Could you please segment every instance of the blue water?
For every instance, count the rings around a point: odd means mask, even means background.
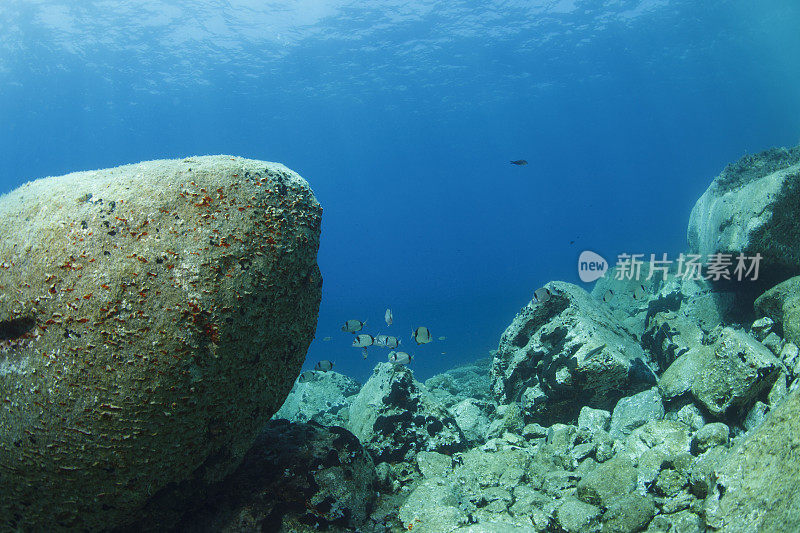
[[[421,379],[460,362],[489,355],[503,330],[537,287],[554,278],[577,283],[576,259],[581,250],[593,250],[612,260],[621,252],[676,254],[683,249],[689,210],[715,174],[745,153],[798,144],[800,127],[800,3],[793,1],[558,0],[477,2],[304,0],[281,2],[189,0],[178,2],[3,0],[0,13],[0,193],[33,178],[159,158],[222,153],[282,162],[308,179],[325,210],[319,260],[325,283],[317,336],[308,353],[307,368],[320,359],[334,359],[337,370],[363,380],[386,351],[374,348],[366,362],[338,327],[348,318],[368,319],[368,331],[401,335]],[[448,340],[416,348],[408,335],[419,324]],[[395,325],[385,328],[382,315],[388,305],[395,311]],[[509,165],[510,159],[527,159],[525,168]]]

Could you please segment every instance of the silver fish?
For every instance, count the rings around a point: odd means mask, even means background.
[[[444,341],[448,338],[445,336],[439,336],[438,339],[440,341]]]
[[[544,303],[548,301],[552,295],[552,292],[548,289],[543,287],[538,289],[534,291],[534,300],[539,303]]]
[[[375,339],[371,335],[365,334],[360,334],[355,336],[352,345],[354,347],[365,347],[373,345]]]
[[[400,340],[393,336],[383,335],[385,334],[381,334],[374,337],[374,345],[379,347],[392,348],[396,348],[400,344]]]
[[[328,360],[323,360],[318,362],[315,366],[314,370],[323,372],[327,372],[333,368],[334,364],[332,361]]]
[[[388,338],[388,336],[383,334],[379,334],[374,337],[374,345],[380,347],[386,347],[386,342]]]
[[[359,331],[363,328],[367,321],[363,321],[352,319],[351,320],[347,320],[344,324],[341,329],[342,331],[351,333],[355,333]]]
[[[302,372],[298,378],[298,382],[301,383],[305,383],[310,381],[314,379],[316,375],[314,371],[306,371]]]
[[[367,347],[363,347],[362,350],[364,360],[365,359],[367,359],[368,353]]]
[[[384,346],[388,348],[394,348],[398,347],[401,343],[401,342],[397,337],[391,336],[387,336],[385,340],[385,342]]]
[[[412,336],[417,344],[425,344],[431,342],[432,338],[430,331],[425,326],[421,326],[412,332]]]
[[[331,340],[331,337],[329,336],[327,336],[322,339],[322,340],[326,342]]]
[[[404,352],[399,352],[391,351],[388,356],[388,360],[395,363],[400,364],[409,364],[412,358],[408,353]]]
[[[387,325],[388,326],[392,325],[393,321],[393,314],[391,309],[387,307],[385,314],[385,321]]]

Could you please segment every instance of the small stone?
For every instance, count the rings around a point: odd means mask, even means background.
[[[725,423],[711,423],[704,426],[696,432],[692,440],[692,452],[696,455],[704,453],[709,449],[716,446],[723,446],[727,445],[730,434],[730,429]]]
[[[772,354],[778,355],[781,353],[783,342],[781,338],[774,332],[770,332],[761,342],[774,353]]]
[[[536,423],[531,423],[524,426],[522,434],[524,438],[529,440],[536,438],[546,438],[548,433],[548,428]]]
[[[773,330],[774,324],[774,320],[768,317],[762,317],[752,323],[751,327],[751,331],[753,335],[757,340],[762,341]]]
[[[650,420],[658,420],[663,418],[665,413],[662,398],[658,388],[654,387],[648,390],[629,397],[623,398],[617,403],[612,416],[610,434],[615,438],[620,438],[631,433],[638,427],[643,425]]]
[[[580,461],[591,455],[595,450],[597,446],[592,442],[580,444],[574,447],[571,453],[572,457],[577,461]]]
[[[788,392],[787,375],[782,372],[778,377],[768,395],[768,405],[773,408],[777,406],[780,401],[785,397]]]
[[[637,472],[630,460],[626,457],[619,455],[600,465],[581,479],[577,486],[577,495],[581,500],[594,505],[607,506],[616,498],[632,492],[636,489],[638,476]]]
[[[547,443],[555,449],[558,454],[558,452],[567,453],[574,446],[577,434],[577,429],[575,426],[556,423],[549,428],[547,435]]]
[[[600,409],[595,409],[585,406],[580,411],[578,418],[578,429],[585,428],[593,433],[599,430],[608,431],[612,414],[608,411]]]
[[[606,431],[598,431],[593,438],[593,442],[596,444],[595,455],[596,460],[601,463],[611,459],[615,454],[615,441]]]
[[[696,405],[690,403],[680,408],[676,414],[675,419],[685,424],[695,431],[701,428],[705,423],[705,421],[701,411]]]
[[[581,501],[572,497],[567,497],[556,510],[556,519],[561,528],[568,533],[588,533],[600,531],[600,525],[599,521],[601,514],[601,510],[596,506]]]
[[[603,522],[603,532],[614,533],[631,533],[642,531],[648,524],[655,514],[656,510],[655,505],[651,497],[639,495],[634,493],[622,496],[611,503],[602,518]]]
[[[427,478],[438,477],[446,477],[451,470],[452,460],[449,456],[435,452],[421,451],[416,456],[416,461],[422,475]]]

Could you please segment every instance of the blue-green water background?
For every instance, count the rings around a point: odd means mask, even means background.
[[[366,362],[338,327],[347,318],[369,319],[368,331],[402,335],[418,377],[427,377],[455,364],[487,355],[508,323],[539,286],[552,278],[577,282],[577,253],[589,248],[612,260],[619,253],[676,253],[684,248],[688,211],[714,175],[744,153],[799,142],[800,129],[800,3],[793,0],[695,0],[383,1],[313,0],[262,2],[253,0],[107,1],[3,0],[0,9],[0,193],[33,178],[160,158],[223,153],[282,162],[308,179],[325,210],[319,261],[325,283],[317,333],[305,365],[332,358],[337,370],[363,380],[386,351],[374,349]],[[408,334],[419,324],[448,340],[414,348]],[[395,325],[385,328],[382,315],[388,305],[395,311]],[[512,167],[509,159],[528,159],[527,167]]]

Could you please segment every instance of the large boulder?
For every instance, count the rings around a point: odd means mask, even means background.
[[[518,313],[511,325],[503,333],[492,367],[492,392],[501,403],[520,402],[528,418],[546,425],[556,422],[573,422],[583,406],[611,410],[620,398],[649,388],[657,382],[646,355],[632,333],[618,323],[606,305],[575,285],[562,282],[552,282],[547,285],[553,296],[542,302],[532,301]]]
[[[770,150],[754,155],[749,155],[726,167],[695,204],[690,216],[687,236],[690,251],[706,256],[717,252],[726,253],[743,253],[750,257],[760,252],[765,265],[797,271],[800,264],[800,227],[797,223],[797,217],[800,212],[800,146],[788,150],[783,148]]]
[[[46,530],[65,528],[92,530],[123,525],[142,517],[141,507],[150,495],[185,482],[197,488],[220,480],[237,465],[263,425],[280,406],[292,386],[314,334],[321,293],[321,277],[316,262],[322,211],[306,181],[283,165],[222,155],[154,161],[33,181],[0,198],[0,273],[0,519],[1,529]],[[169,509],[151,519],[153,524],[168,525],[181,510]]]
[[[800,390],[796,390],[768,416],[764,423],[750,433],[724,460],[714,471],[716,486],[712,487],[713,492],[706,500],[706,522],[711,528],[726,531],[800,531]]]
[[[355,434],[372,455],[376,462],[397,462],[406,459],[421,451],[435,451],[448,454],[464,449],[468,440],[460,429],[453,416],[428,392],[423,384],[414,380],[412,371],[407,367],[386,362],[377,364],[372,375],[351,402],[347,429]]]

